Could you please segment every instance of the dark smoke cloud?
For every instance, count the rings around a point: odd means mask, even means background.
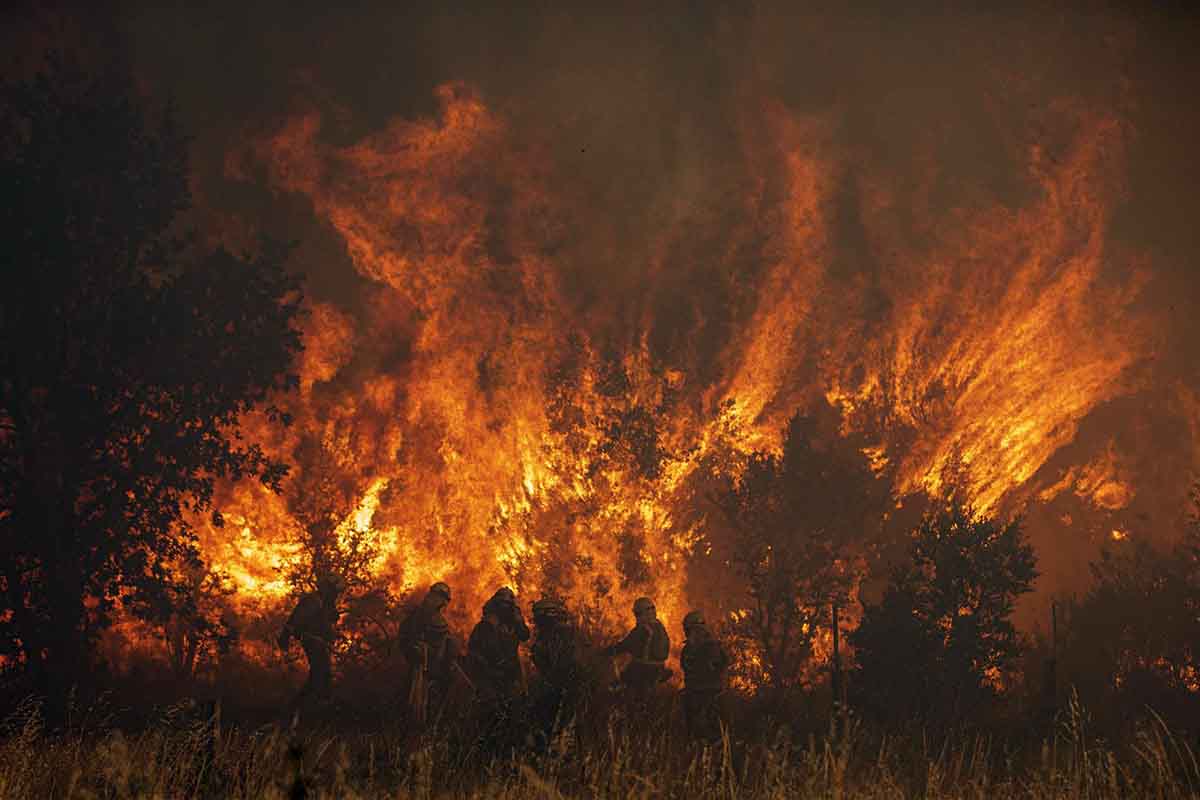
[[[353,142],[395,118],[435,114],[434,86],[455,79],[480,87],[486,100],[516,124],[558,144],[556,156],[637,254],[687,186],[697,193],[729,187],[721,168],[738,159],[737,102],[750,90],[772,95],[799,111],[838,111],[843,121],[838,138],[866,166],[904,172],[932,135],[954,187],[946,187],[948,205],[972,191],[1017,201],[1022,188],[1006,136],[1035,122],[1039,107],[1067,95],[1126,113],[1138,133],[1129,164],[1130,192],[1116,229],[1132,243],[1164,250],[1175,288],[1192,288],[1182,274],[1198,247],[1190,212],[1199,176],[1193,146],[1200,119],[1186,97],[1200,75],[1200,60],[1194,54],[1195,15],[1169,11],[1036,9],[963,12],[928,4],[859,3],[846,10],[803,9],[793,4],[667,4],[654,12],[551,4],[504,8],[483,4],[405,4],[404,8],[350,10],[265,3],[197,11],[187,4],[124,5],[118,22],[145,78],[178,95],[201,158],[220,160],[237,138],[271,126],[302,104],[341,112],[325,135]],[[637,276],[639,265],[603,264],[605,273],[624,268]],[[1181,323],[1196,316],[1177,310]]]

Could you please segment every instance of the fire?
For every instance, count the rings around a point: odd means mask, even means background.
[[[1124,508],[1132,501],[1135,491],[1126,470],[1119,462],[1114,443],[1110,441],[1104,454],[1088,464],[1068,469],[1061,479],[1037,495],[1041,501],[1048,501],[1069,488],[1080,498],[1089,500],[1098,508],[1114,511]]]
[[[1109,252],[1105,234],[1120,184],[1116,175],[1125,132],[1119,120],[1079,113],[1079,133],[1066,156],[1052,161],[1039,144],[1029,148],[1029,179],[1042,190],[1040,202],[1018,211],[998,207],[955,219],[922,256],[921,268],[896,272],[905,283],[887,287],[894,303],[895,328],[871,343],[865,360],[843,351],[831,366],[829,396],[853,418],[873,414],[887,427],[920,431],[915,447],[897,455],[903,487],[940,492],[949,480],[963,478],[980,511],[995,510],[1005,498],[1028,482],[1055,451],[1074,439],[1080,420],[1099,404],[1128,390],[1124,379],[1130,367],[1147,354],[1144,331],[1130,310],[1145,276],[1135,259],[1125,286],[1102,286],[1100,278],[1109,261],[1122,256]],[[1128,489],[1088,474],[1077,489],[1109,508],[1128,502]],[[900,212],[897,196],[880,187],[867,194],[869,216],[887,218]],[[880,249],[894,245],[883,235],[873,244]]]
[[[572,249],[588,208],[537,142],[519,141],[508,121],[467,85],[440,88],[437,119],[400,120],[350,146],[327,145],[318,113],[300,116],[248,151],[230,155],[231,176],[247,161],[262,164],[274,188],[306,198],[316,217],[338,234],[365,288],[351,308],[313,299],[307,316],[299,395],[280,399],[297,423],[284,433],[255,418],[244,421],[246,436],[294,462],[296,482],[325,470],[338,508],[337,537],[366,533],[374,549],[369,571],[379,583],[403,595],[444,579],[456,590],[451,620],[465,627],[497,585],[510,584],[525,600],[551,590],[591,610],[613,634],[627,622],[633,598],[650,594],[667,626],[677,626],[689,607],[706,605],[705,587],[689,585],[689,563],[711,553],[703,486],[715,476],[736,475],[745,453],[778,446],[784,423],[795,411],[822,397],[842,409],[846,430],[869,430],[879,441],[865,451],[876,470],[895,469],[899,491],[936,491],[961,478],[979,509],[994,510],[1019,493],[1097,405],[1126,391],[1126,374],[1148,349],[1131,306],[1141,282],[1136,265],[1124,286],[1101,283],[1101,269],[1113,257],[1104,237],[1119,185],[1123,129],[1119,120],[1065,108],[1075,130],[1057,157],[1030,145],[1024,162],[1033,198],[1023,207],[981,205],[922,221],[927,240],[914,245],[902,223],[931,189],[849,171],[830,117],[800,115],[768,102],[747,108],[739,216],[733,217],[716,274],[737,275],[743,249],[754,253],[753,285],[733,287],[723,339],[700,346],[704,314],[693,314],[697,331],[666,347],[657,337],[653,293],[689,223],[669,223],[645,257],[647,276],[625,300],[596,299],[580,289],[582,272],[609,256]],[[283,499],[251,486],[225,488],[226,527],[202,526],[203,555],[236,584],[235,607],[245,615],[280,607],[289,591],[284,574],[298,563],[303,528]],[[875,276],[835,277],[832,205],[845,182],[854,181]],[[1070,489],[1107,509],[1126,505],[1132,493],[1112,453],[1108,463],[1072,469],[1045,497]],[[324,465],[303,464],[296,448],[307,435],[331,455]],[[872,302],[888,325],[845,320]],[[827,657],[830,644],[821,635],[817,655]]]

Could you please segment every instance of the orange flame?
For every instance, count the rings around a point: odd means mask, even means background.
[[[369,567],[376,579],[403,594],[444,579],[456,589],[452,619],[465,626],[497,585],[510,584],[526,599],[552,590],[592,609],[611,633],[624,623],[634,597],[651,594],[669,627],[704,598],[704,587],[689,586],[689,562],[708,533],[701,488],[713,473],[732,475],[746,452],[778,447],[784,423],[799,407],[822,396],[843,410],[846,428],[873,431],[880,440],[866,452],[876,469],[895,469],[900,491],[937,491],[960,479],[980,511],[995,510],[1029,483],[1096,405],[1128,391],[1127,373],[1148,350],[1146,334],[1131,310],[1141,272],[1116,285],[1100,279],[1112,258],[1105,234],[1119,184],[1123,129],[1119,120],[1060,108],[1077,126],[1061,157],[1030,146],[1026,166],[1035,199],[1023,207],[958,208],[921,224],[929,239],[916,245],[902,232],[904,217],[929,211],[929,186],[912,190],[853,170],[834,142],[834,121],[769,105],[747,110],[743,215],[728,236],[730,252],[713,256],[735,275],[739,242],[757,241],[755,282],[716,354],[684,345],[667,355],[651,340],[652,314],[620,312],[580,301],[568,244],[579,202],[535,143],[516,142],[509,125],[464,84],[439,88],[437,120],[399,121],[347,148],[327,145],[316,113],[294,119],[253,151],[276,187],[303,196],[340,237],[366,288],[355,309],[313,300],[307,320],[299,397],[284,399],[298,422],[288,433],[247,418],[246,434],[291,459],[301,435],[316,436],[334,457],[337,482],[350,498],[336,530],[367,532],[377,552]],[[203,554],[236,582],[238,610],[256,614],[289,593],[282,574],[298,563],[302,530],[285,501],[255,486],[224,489],[228,526],[202,529]],[[853,182],[874,272],[847,279],[834,274],[833,208],[845,183]],[[1111,451],[1104,463],[1075,468],[1043,497],[1069,489],[1105,508],[1120,508],[1133,493]],[[681,231],[670,226],[646,260],[656,277]],[[878,325],[856,313],[877,300]]]

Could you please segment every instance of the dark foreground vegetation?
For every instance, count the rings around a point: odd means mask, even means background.
[[[1196,797],[1200,792],[1200,772],[1190,743],[1175,735],[1151,712],[1132,729],[1132,737],[1118,744],[1096,736],[1083,709],[1071,704],[1051,729],[1000,735],[964,730],[933,738],[916,731],[889,737],[856,722],[810,730],[760,724],[752,737],[727,736],[710,746],[695,746],[681,731],[678,716],[667,702],[653,725],[631,725],[617,715],[594,729],[586,723],[569,727],[546,750],[487,755],[459,730],[435,730],[414,739],[398,728],[347,731],[332,723],[296,728],[273,723],[254,728],[223,723],[219,713],[201,713],[187,705],[166,708],[155,723],[133,733],[84,718],[63,734],[47,736],[35,706],[25,706],[7,720],[8,731],[0,747],[0,796],[8,798],[230,797],[235,798],[471,797],[886,798],[1050,798]]]

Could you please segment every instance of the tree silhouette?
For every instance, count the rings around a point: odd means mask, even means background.
[[[734,533],[730,561],[745,581],[750,605],[733,620],[730,633],[758,652],[767,680],[777,689],[794,683],[809,655],[820,626],[827,624],[830,601],[843,596],[855,577],[852,563],[877,531],[888,492],[886,481],[874,472],[862,450],[865,443],[839,435],[836,411],[826,405],[810,415],[798,415],[789,422],[781,454],[752,453],[740,478],[713,498],[731,525]]]
[[[860,626],[849,637],[858,664],[851,684],[856,705],[885,723],[912,720],[947,723],[983,710],[996,695],[997,687],[1014,669],[1019,652],[1018,634],[1010,619],[1016,598],[1029,591],[1036,574],[1033,548],[1026,543],[1018,520],[1003,524],[989,518],[976,518],[970,508],[954,501],[928,514],[914,533],[907,561],[896,568],[880,604],[866,607]]]
[[[239,638],[239,631],[233,620],[235,615],[228,602],[235,590],[228,576],[196,561],[176,565],[169,581],[153,583],[144,582],[139,591],[125,598],[126,606],[140,618],[156,626],[161,632],[172,673],[177,680],[184,681],[193,678],[201,665],[229,652]]]
[[[1194,692],[1199,686],[1200,640],[1200,486],[1193,490],[1193,516],[1183,535],[1172,547],[1161,547],[1139,537],[1112,543],[1091,566],[1094,583],[1080,599],[1068,605],[1063,634],[1061,668],[1063,679],[1075,687],[1088,705],[1103,713],[1132,716],[1148,706],[1169,717],[1198,707]]]
[[[303,557],[288,574],[288,581],[298,593],[316,590],[323,581],[334,578],[349,592],[365,591],[373,581],[369,565],[378,556],[378,542],[370,530],[358,526],[350,517],[366,488],[358,479],[352,465],[340,463],[338,452],[327,442],[310,434],[302,436],[292,455],[299,467],[284,488],[288,510],[297,525],[297,541]]]
[[[237,435],[238,418],[296,382],[289,369],[301,343],[292,322],[299,308],[298,283],[281,268],[283,250],[267,245],[254,257],[240,258],[223,251],[198,254],[179,219],[189,202],[186,142],[177,129],[173,109],[156,110],[120,68],[90,73],[53,59],[47,71],[26,84],[4,86],[0,107],[0,234],[4,242],[4,292],[0,294],[0,460],[5,490],[0,495],[0,578],[4,587],[1,643],[10,659],[28,668],[52,700],[89,668],[92,644],[119,601],[159,592],[198,562],[188,513],[210,513],[221,523],[212,502],[216,479],[254,477],[277,489],[286,468]],[[268,406],[273,419],[287,420]]]

